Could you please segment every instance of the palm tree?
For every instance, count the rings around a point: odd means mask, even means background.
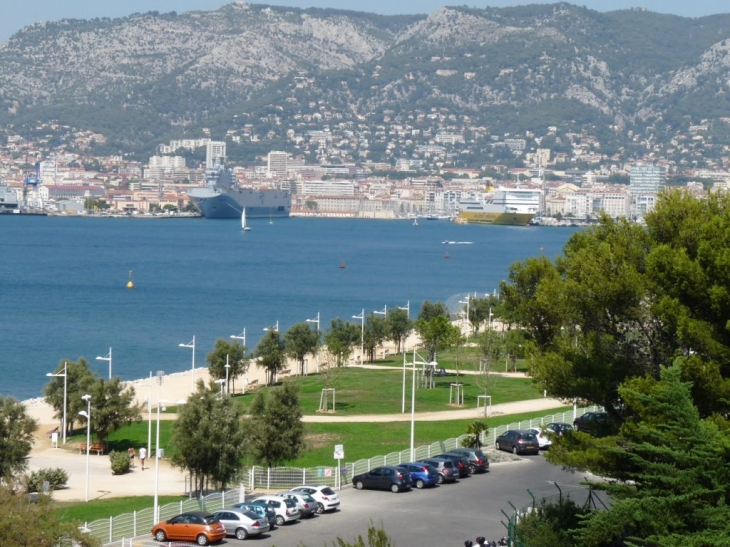
[[[484,421],[474,421],[468,425],[466,432],[467,436],[464,441],[464,446],[478,449],[484,445],[481,440],[483,435],[487,434],[489,430],[487,423]]]

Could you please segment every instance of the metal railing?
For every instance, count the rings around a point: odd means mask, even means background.
[[[321,484],[336,488],[348,485],[348,478],[381,465],[395,465],[436,455],[461,446],[467,435],[461,436],[417,447],[411,460],[410,449],[343,464],[338,470],[336,466],[320,466],[312,468],[298,468],[286,467],[268,468],[257,466],[249,467],[244,474],[247,482],[236,489],[211,494],[201,499],[191,499],[160,506],[160,520],[164,520],[183,512],[202,508],[213,511],[245,499],[245,492],[257,489],[270,490],[283,490],[305,484]],[[148,538],[153,524],[153,508],[147,508],[136,512],[94,521],[85,525],[85,529],[104,543],[105,547],[123,547],[132,544],[130,538],[134,539],[134,546],[144,547],[143,538]],[[486,447],[493,447],[497,436],[510,429],[538,428],[550,422],[563,422],[572,423],[575,417],[590,411],[597,411],[599,407],[592,406],[544,416],[540,418],[525,420],[491,428],[487,434],[482,434],[482,444]]]

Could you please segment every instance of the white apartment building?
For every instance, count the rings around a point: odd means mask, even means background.
[[[666,186],[666,174],[664,168],[651,165],[635,165],[630,167],[630,190],[632,195],[652,193],[657,194]]]
[[[280,151],[270,151],[267,157],[267,174],[271,177],[283,177],[287,175],[288,155],[286,152]]]
[[[310,181],[302,181],[302,194],[306,196],[346,196],[350,197],[355,195],[355,183],[351,181],[341,180],[314,180]]]
[[[212,169],[225,163],[226,155],[226,143],[223,141],[208,141],[206,147],[206,169]]]
[[[165,155],[161,156],[153,156],[149,158],[149,167],[153,168],[184,169],[186,166],[186,159],[181,156],[172,156]]]

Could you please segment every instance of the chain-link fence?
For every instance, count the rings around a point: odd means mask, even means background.
[[[305,484],[326,485],[335,488],[341,488],[348,485],[353,476],[383,465],[395,465],[434,456],[461,446],[467,435],[413,448],[413,455],[409,449],[344,464],[309,468],[297,468],[285,467],[269,468],[254,466],[244,471],[241,488],[225,492],[211,494],[200,500],[193,499],[160,506],[160,519],[164,520],[182,512],[204,508],[213,511],[244,500],[245,491],[262,490],[284,490]],[[91,522],[84,528],[107,545],[121,546],[123,538],[135,538],[149,533],[153,525],[154,512],[152,507],[136,512]],[[597,411],[598,407],[591,406],[549,415],[539,418],[521,421],[493,428],[481,437],[483,446],[494,447],[496,437],[510,429],[539,428],[545,424],[553,422],[571,422],[577,417],[589,411]]]

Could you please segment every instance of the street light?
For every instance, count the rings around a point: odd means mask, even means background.
[[[468,343],[468,340],[470,327],[469,314],[470,298],[471,297],[467,296],[466,301],[459,301],[460,304],[466,304],[466,320],[467,326],[466,339]]]
[[[87,402],[87,410],[78,412],[80,415],[86,418],[87,422],[86,456],[86,478],[85,501],[89,502],[89,466],[90,444],[90,434],[91,412],[91,397],[88,393],[80,397]]]
[[[112,377],[112,346],[111,348],[110,346],[108,355],[103,357],[102,356],[98,356],[97,355],[96,360],[101,360],[108,361],[109,363],[109,378],[111,381]]]
[[[229,354],[227,354],[226,357],[226,362],[225,369],[226,375],[225,380],[226,384],[226,394],[229,395],[229,371],[231,366],[229,363]]]
[[[180,343],[178,347],[188,348],[192,348],[192,359],[191,380],[191,390],[194,391],[195,389],[195,344],[196,340],[195,339],[195,335],[193,335],[192,342],[187,344]]]
[[[317,332],[319,332],[320,328],[320,314],[318,311],[316,319],[306,319],[306,322],[309,323],[316,323],[317,327]]]
[[[353,319],[361,319],[361,344],[360,361],[362,365],[364,351],[364,321],[365,317],[364,313],[364,309],[362,309],[361,314],[352,316]]]
[[[231,335],[230,338],[233,339],[238,339],[242,341],[242,345],[245,346],[246,344],[246,330],[244,326],[243,331],[240,335]]]
[[[489,310],[488,323],[488,327],[491,332],[492,329],[492,317],[493,319],[492,307],[490,307]]]
[[[277,320],[275,325],[273,328],[267,327],[266,326],[263,330],[268,332],[273,330],[275,332],[279,332],[279,321]]]
[[[67,361],[64,361],[64,370],[63,374],[59,373],[47,373],[46,376],[49,377],[64,377],[64,387],[63,410],[63,430],[62,441],[64,445],[66,442],[67,418],[67,381],[68,377],[67,366]]]
[[[219,379],[214,381],[214,382],[220,386],[220,399],[223,400],[223,388],[225,381],[224,379]]]
[[[407,303],[405,307],[398,306],[398,309],[407,311],[407,319],[410,319],[410,303],[408,300]]]
[[[320,329],[320,312],[318,312],[317,315],[316,319],[306,319],[307,324],[308,323],[316,323],[317,327],[317,333],[319,333]],[[317,353],[316,357],[317,361],[317,373],[319,373],[320,362],[319,359],[320,359],[319,354],[319,345],[317,348]],[[308,368],[305,364],[305,369],[309,369]],[[319,337],[318,339],[318,345],[319,343]]]
[[[373,311],[373,314],[380,315],[384,315],[382,316],[387,317],[387,305],[385,305],[384,309],[379,311],[377,310]]]

